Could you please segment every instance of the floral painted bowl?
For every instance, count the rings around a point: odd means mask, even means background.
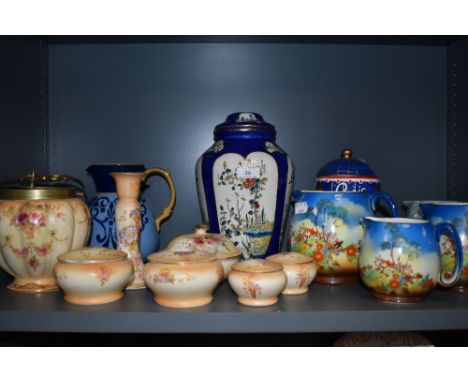
[[[216,259],[220,262],[223,267],[224,273],[224,279],[227,279],[233,265],[239,262],[243,257],[243,253],[224,235],[207,232],[207,226],[203,225],[196,225],[194,234],[188,234],[177,237],[170,242],[167,249],[174,252],[208,252],[216,255]]]
[[[68,303],[83,305],[92,305],[108,303],[115,301],[123,297],[125,287],[132,281],[134,273],[133,265],[124,252],[105,248],[91,247],[87,247],[80,250],[73,251],[60,255],[54,269],[54,273],[59,286],[65,293],[64,298]]]
[[[184,308],[197,307],[209,304],[213,299],[213,292],[224,277],[224,273],[222,265],[216,259],[216,255],[204,252],[174,252],[168,250],[153,254],[148,257],[149,262],[144,266],[144,280],[149,289],[153,292],[155,302],[164,306],[178,308]]]
[[[282,265],[283,269],[287,277],[287,283],[286,287],[281,294],[288,295],[294,295],[308,293],[308,288],[315,278],[317,271],[317,267],[314,263],[312,258],[301,254],[292,252],[282,252],[268,257],[267,261]]]
[[[251,306],[266,306],[273,305],[278,302],[278,297],[283,291],[286,286],[287,278],[282,266],[278,264],[265,260],[257,259],[251,259],[239,263],[232,266],[232,270],[228,277],[229,284],[237,295],[239,304]]]

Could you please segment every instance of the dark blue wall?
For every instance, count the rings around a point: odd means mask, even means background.
[[[0,179],[15,177],[29,173],[33,170],[37,172],[47,172],[46,131],[46,93],[47,81],[46,76],[47,70],[46,66],[47,51],[39,38],[35,37],[24,38],[0,36],[0,141]]]
[[[256,111],[277,127],[279,145],[291,155],[297,170],[295,188],[310,188],[314,186],[315,174],[324,163],[338,156],[343,147],[352,147],[358,157],[366,159],[383,181],[383,188],[400,201],[406,199],[442,199],[446,197],[447,131],[447,47],[434,45],[287,44],[210,43],[186,44],[180,43],[104,44],[56,43],[49,47],[50,170],[82,177],[92,194],[94,189],[85,169],[89,164],[97,162],[140,162],[169,169],[173,174],[178,193],[176,209],[172,218],[162,226],[162,245],[166,244],[174,236],[191,230],[200,220],[193,168],[199,155],[212,144],[212,129],[233,111]],[[156,179],[148,193],[157,211],[169,195],[162,181]]]

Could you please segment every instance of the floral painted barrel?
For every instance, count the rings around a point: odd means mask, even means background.
[[[243,252],[245,257],[263,258],[279,251],[287,218],[290,197],[293,183],[294,171],[293,163],[284,151],[275,144],[276,131],[274,126],[265,122],[259,114],[246,112],[230,114],[224,122],[216,127],[214,133],[215,142],[199,159],[196,166],[197,187],[204,225],[209,226],[209,231],[224,234]]]
[[[294,209],[290,229],[290,250],[311,256],[318,268],[316,282],[328,284],[344,284],[356,282],[358,278],[358,256],[364,233],[361,223],[361,218],[374,214],[378,201],[383,200],[389,205],[392,216],[397,216],[397,208],[392,198],[386,193],[339,192],[327,191],[307,191],[297,191],[293,193]]]
[[[34,173],[26,179],[30,179],[30,185],[4,188],[0,189],[0,267],[15,278],[8,288],[14,291],[39,293],[58,289],[53,273],[53,269],[57,261],[58,256],[68,251],[82,248],[88,240],[91,223],[90,214],[85,202],[79,197],[76,188],[70,187],[32,186],[35,180]],[[27,178],[18,178],[22,180]]]

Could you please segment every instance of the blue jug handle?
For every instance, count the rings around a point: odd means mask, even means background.
[[[302,191],[296,190],[297,191],[293,191],[291,195],[291,203],[293,203],[297,202],[300,198],[302,194]]]
[[[387,193],[383,192],[372,193],[369,200],[371,209],[375,214],[378,202],[381,200],[385,201],[390,208],[391,217],[399,217],[397,205],[396,204],[392,197]]]
[[[454,273],[450,277],[446,277],[445,272],[441,269],[439,277],[439,282],[442,286],[447,287],[453,286],[458,280],[462,269],[464,259],[463,258],[463,247],[460,239],[456,229],[453,225],[443,222],[435,225],[434,229],[437,241],[440,241],[440,234],[445,234],[451,238],[455,244],[455,248],[456,252],[455,256],[456,258],[456,263]]]

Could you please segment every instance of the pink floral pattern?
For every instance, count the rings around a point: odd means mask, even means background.
[[[97,273],[97,277],[101,285],[101,287],[105,285],[110,279],[111,276],[113,272],[111,268],[104,266],[100,266],[98,269]]]

